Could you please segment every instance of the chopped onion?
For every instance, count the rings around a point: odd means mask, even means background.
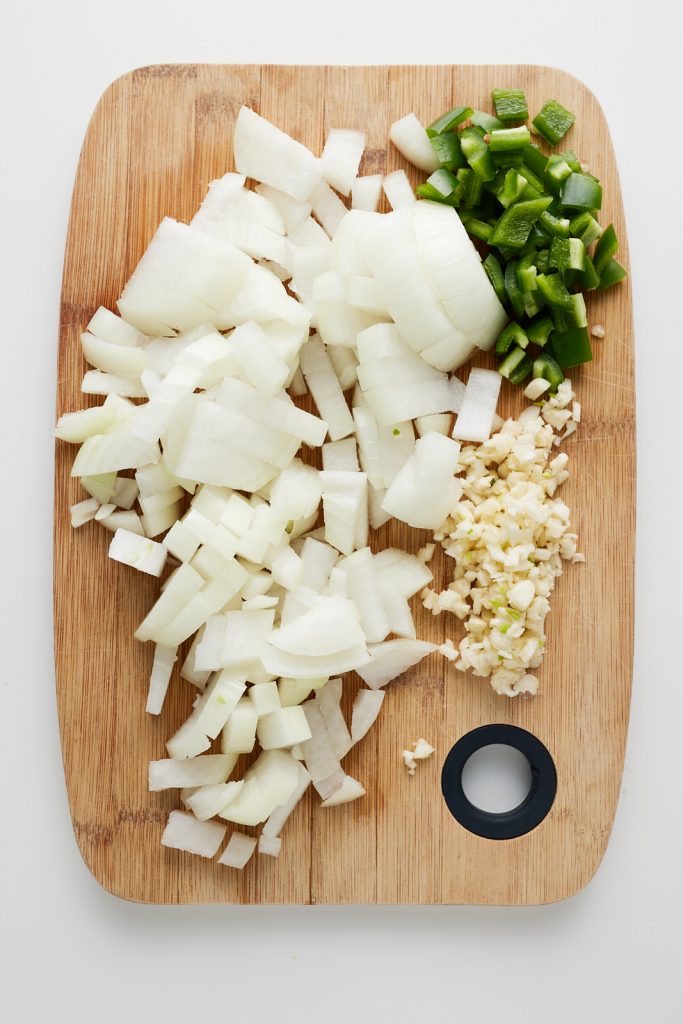
[[[358,673],[368,686],[374,689],[382,687],[418,663],[431,652],[437,650],[437,645],[424,641],[405,639],[397,639],[369,646],[370,660],[368,664],[357,669]]]
[[[439,167],[439,162],[425,129],[414,113],[410,113],[392,124],[389,133],[390,139],[406,159],[419,169],[431,173]]]
[[[168,552],[163,545],[120,528],[116,532],[109,547],[109,557],[139,570],[149,575],[160,576],[164,566]]]
[[[238,795],[244,784],[243,780],[207,785],[196,788],[184,801],[187,806],[199,820],[204,821],[215,816],[227,807]]]
[[[257,845],[257,838],[236,831],[233,832],[225,849],[218,861],[218,863],[241,870],[244,868],[251,857]]]
[[[277,837],[296,806],[298,804],[311,783],[311,777],[303,764],[299,764],[297,783],[289,798],[272,812],[263,826],[262,835],[269,838]]]
[[[269,837],[261,834],[258,841],[258,853],[274,857],[279,857],[282,841],[280,837]]]
[[[309,200],[321,178],[321,163],[308,149],[243,105],[239,112],[235,126],[233,143],[235,164],[240,173],[281,191],[299,200]]]
[[[326,181],[320,181],[311,196],[313,214],[330,237],[332,237],[339,224],[348,211],[346,207]]]
[[[360,689],[354,701],[352,711],[351,734],[351,742],[354,746],[365,736],[378,717],[385,695],[383,690]]]
[[[502,379],[497,372],[474,368],[470,373],[463,401],[454,426],[452,436],[461,440],[483,442],[490,436],[497,405]]]
[[[377,174],[357,177],[353,183],[351,188],[352,202],[352,208],[372,212],[376,211],[380,200],[382,189],[382,175]]]
[[[164,647],[160,645],[155,645],[155,649],[146,708],[147,713],[159,715],[162,709],[174,665],[177,659],[177,647]]]
[[[366,791],[362,784],[346,774],[341,785],[330,797],[322,801],[321,807],[331,807],[350,802],[359,798],[365,795]]]
[[[212,821],[200,821],[191,814],[182,811],[172,810],[161,840],[163,846],[188,852],[208,858],[214,857],[227,831],[226,827]]]
[[[321,157],[322,172],[327,182],[343,195],[348,196],[354,184],[365,146],[365,133],[360,131],[343,129],[330,129]]]
[[[393,172],[385,177],[382,182],[382,186],[385,194],[393,210],[397,210],[411,207],[416,201],[416,197],[408,178],[404,170],[400,169]]]

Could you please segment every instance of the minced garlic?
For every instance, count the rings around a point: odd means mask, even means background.
[[[467,634],[457,647],[449,640],[439,650],[460,669],[489,678],[495,691],[511,696],[536,693],[538,680],[527,671],[540,666],[545,646],[545,619],[550,609],[549,598],[564,561],[584,561],[576,551],[576,535],[569,532],[571,510],[555,496],[558,487],[568,478],[567,453],[553,454],[553,444],[576,430],[581,408],[574,400],[570,382],[566,380],[540,407],[530,406],[517,420],[507,419],[499,431],[482,444],[463,446],[459,460],[463,473],[463,496],[435,535],[454,564],[453,579],[442,593],[427,587],[422,594],[423,605],[435,615],[447,610],[464,621]]]

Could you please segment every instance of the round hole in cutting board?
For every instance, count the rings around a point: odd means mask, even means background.
[[[504,813],[512,811],[521,805],[528,795],[532,784],[532,774],[528,759],[519,749],[502,743],[493,743],[479,748],[467,760],[462,771],[462,786],[465,796],[474,807],[489,813]]]
[[[551,810],[556,796],[558,783],[556,768],[551,753],[540,739],[527,730],[510,724],[492,723],[475,728],[461,736],[446,755],[441,774],[441,789],[447,807],[458,823],[473,834],[489,840],[506,840],[518,838],[532,831],[541,824]],[[517,805],[502,811],[489,811],[475,805],[463,789],[463,772],[472,755],[493,745],[516,749],[527,761],[531,777],[531,784]],[[520,793],[524,794],[524,782],[518,790],[505,796],[507,805],[516,802]],[[470,789],[471,797],[484,803],[488,798],[483,792]],[[499,789],[496,799],[502,798]]]

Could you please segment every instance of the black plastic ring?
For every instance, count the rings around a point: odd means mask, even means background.
[[[451,813],[461,825],[476,835],[493,840],[512,839],[528,833],[541,823],[551,809],[557,790],[557,776],[553,759],[544,744],[528,731],[508,724],[492,724],[483,726],[469,732],[456,742],[447,756],[442,770],[441,783],[444,799]],[[470,756],[480,749],[493,744],[504,744],[517,749],[527,758],[531,771],[532,782],[528,794],[519,806],[508,812],[493,813],[480,810],[468,800],[462,786],[463,769]]]

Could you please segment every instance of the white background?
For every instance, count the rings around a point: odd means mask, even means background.
[[[3,0],[0,48],[0,290],[0,394],[0,792],[0,1018],[8,1024],[160,1019],[168,1024],[233,1015],[242,1022],[432,1021],[521,1022],[679,1022],[683,1017],[680,987],[683,837],[681,824],[682,624],[681,382],[683,378],[682,277],[680,30],[662,2],[487,0],[476,3],[351,0],[347,3],[144,0]],[[51,468],[57,322],[62,257],[72,183],[82,136],[97,98],[113,78],[140,64],[178,62],[392,63],[529,62],[556,64],[583,79],[597,95],[611,124],[621,175],[631,246],[637,344],[639,457],[637,631],[633,705],[624,783],[611,844],[595,879],[582,894],[563,904],[529,909],[433,908],[158,908],[124,904],[102,891],[82,864],[70,828],[58,743],[51,641]]]

